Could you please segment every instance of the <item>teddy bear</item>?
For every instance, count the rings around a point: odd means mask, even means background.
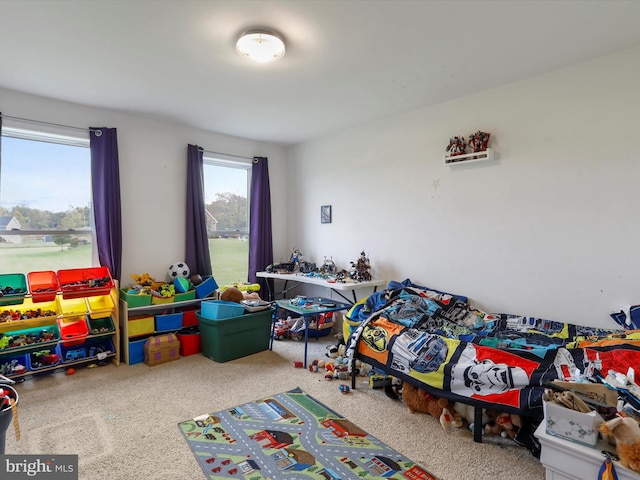
[[[640,427],[637,421],[630,417],[618,416],[600,424],[599,431],[605,435],[609,435],[614,437],[620,462],[624,466],[636,472],[640,472]]]
[[[228,301],[232,302],[239,303],[244,300],[244,296],[242,292],[235,286],[231,286],[223,291],[220,296],[220,299],[224,301]]]
[[[417,412],[429,414],[439,420],[443,428],[447,429],[452,426],[458,428],[462,426],[462,417],[454,410],[453,405],[449,400],[435,396],[407,382],[403,382],[402,387],[402,397],[403,401],[411,413]]]
[[[489,411],[487,413],[489,421],[484,427],[484,433],[488,435],[497,435],[506,438],[513,439],[515,436],[520,426],[520,419],[519,415]]]

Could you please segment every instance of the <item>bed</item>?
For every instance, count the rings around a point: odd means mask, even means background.
[[[345,317],[344,331],[350,368],[354,372],[356,360],[360,360],[377,370],[410,383],[434,395],[475,406],[477,416],[483,408],[521,415],[524,423],[531,424],[529,437],[543,416],[542,396],[547,384],[555,379],[598,378],[611,370],[627,373],[628,368],[640,366],[640,330],[620,329],[599,329],[512,314],[489,314],[473,307],[466,297],[448,293],[413,284],[409,279],[402,282],[390,282],[387,289],[373,294],[353,306]],[[355,375],[351,375],[352,387],[355,388]]]

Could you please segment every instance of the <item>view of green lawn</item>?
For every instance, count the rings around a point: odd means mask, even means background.
[[[6,243],[0,244],[0,273],[21,273],[25,274],[36,271],[54,271],[65,269],[81,268],[91,266],[91,244],[83,245],[71,248],[67,246],[63,247],[52,242],[40,242],[24,242],[20,244],[10,244]]]
[[[212,270],[213,276],[219,286],[228,285],[237,282],[239,283],[248,281],[248,270],[249,242],[231,238],[220,238],[216,239],[209,239],[209,248],[212,266]]]
[[[65,269],[81,268],[91,266],[91,244],[71,248],[67,246],[63,247],[54,243],[47,243],[41,242],[24,242],[20,244],[0,244],[0,274],[21,273],[25,274],[36,271],[54,271]],[[209,239],[209,244],[213,275],[218,285],[226,285],[236,282],[246,282],[248,278],[248,256],[249,242],[232,238]],[[158,272],[158,265],[149,265],[148,272]]]

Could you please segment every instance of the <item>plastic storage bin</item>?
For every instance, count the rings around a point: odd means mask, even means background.
[[[8,376],[9,377],[15,375],[21,375],[29,371],[29,355],[25,354],[21,355],[13,354],[15,355],[6,355],[0,356],[0,375]]]
[[[270,309],[264,311],[225,319],[213,320],[203,317],[197,312],[200,328],[202,354],[217,362],[222,363],[266,350],[268,349],[269,345],[272,318]]]
[[[54,271],[40,271],[36,272],[28,272],[27,277],[28,287],[31,297],[34,302],[50,302],[55,300],[57,294],[60,290],[58,279]]]
[[[60,314],[60,308],[59,304],[56,300],[49,302],[34,303],[32,299],[28,297],[20,304],[0,307],[0,326],[4,327],[10,323],[16,322],[35,323],[31,320],[45,319],[52,320]],[[12,327],[15,328],[15,323]]]
[[[196,291],[197,290],[193,289],[182,293],[176,293],[174,299],[175,302],[179,302],[186,301],[194,300],[196,297]]]
[[[182,312],[178,312],[176,313],[170,313],[158,315],[155,316],[155,330],[159,332],[166,331],[174,331],[182,329]]]
[[[89,312],[90,318],[101,318],[105,317],[110,316],[114,308],[114,303],[110,295],[103,295],[97,296],[87,297],[86,301],[88,305]]]
[[[60,364],[61,360],[61,354],[60,345],[56,345],[55,347],[45,348],[40,349],[29,354],[29,364],[32,371],[40,370]]]
[[[0,305],[13,305],[22,303],[28,291],[26,279],[25,275],[20,273],[14,274],[4,274],[0,275],[0,290],[3,294],[0,298]]]
[[[58,281],[64,298],[74,298],[101,295],[108,295],[110,291],[114,286],[113,280],[107,267],[95,267],[91,268],[87,268],[63,270],[57,270]]]
[[[147,339],[143,339],[135,341],[130,341],[128,345],[129,353],[129,365],[133,365],[135,364],[144,362],[144,345]]]
[[[151,295],[147,295],[133,294],[127,293],[127,289],[120,289],[120,298],[125,300],[127,304],[128,308],[133,308],[143,306],[147,306],[151,304]]]
[[[203,282],[196,286],[195,287],[196,293],[196,297],[199,299],[206,298],[214,292],[219,288],[213,276],[208,276],[203,279]]]
[[[180,352],[179,352],[181,356],[187,356],[199,353],[201,352],[201,335],[199,331],[182,331],[175,334],[180,342]]]
[[[73,317],[88,314],[89,310],[87,303],[85,298],[75,298],[67,299],[63,298],[59,300],[60,310],[61,316]]]
[[[201,301],[201,315],[206,318],[212,320],[226,319],[233,317],[238,317],[244,313],[244,306],[235,302],[224,301],[222,300]]]
[[[98,318],[96,319],[88,317],[88,321],[90,334],[94,335],[113,332],[115,329],[114,325],[113,320],[110,315],[109,317]]]
[[[182,327],[184,328],[198,325],[198,320],[196,314],[197,307],[193,309],[183,309]]]
[[[89,328],[85,316],[80,316],[78,317],[63,317],[58,319],[58,327],[60,331],[60,336],[63,342],[67,343],[69,345],[76,345],[82,343],[89,333]]]
[[[25,347],[42,348],[51,348],[50,344],[60,341],[60,334],[57,324],[14,331],[6,333],[6,335],[9,339],[9,344],[5,347],[0,349],[0,354],[13,349]]]

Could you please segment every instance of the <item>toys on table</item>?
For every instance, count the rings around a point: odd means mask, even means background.
[[[372,278],[370,271],[371,267],[370,261],[363,250],[360,255],[356,262],[351,262],[351,268],[349,272],[349,277],[354,280],[358,282],[366,281],[370,281]]]

